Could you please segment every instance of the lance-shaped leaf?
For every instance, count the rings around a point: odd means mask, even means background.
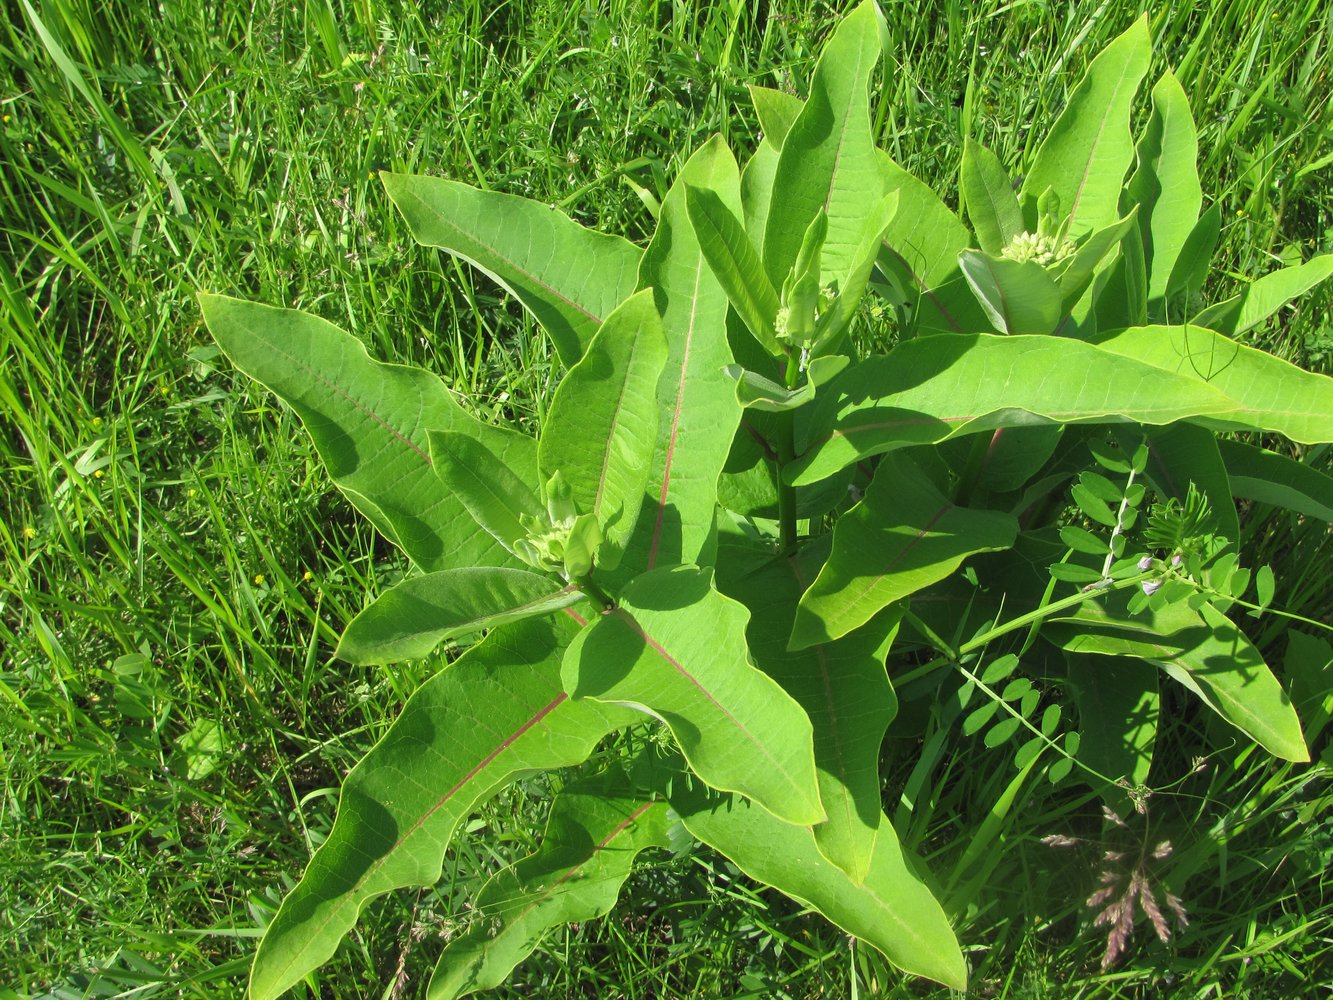
[[[812,360],[807,367],[807,381],[797,388],[791,390],[771,379],[737,365],[729,365],[724,368],[725,374],[736,382],[737,399],[743,407],[769,412],[779,412],[799,407],[813,399],[819,386],[828,382],[850,364],[850,358],[844,355],[827,355]]]
[[[714,788],[739,792],[762,802],[789,823],[811,824],[826,818],[817,791],[810,719],[780,686],[750,663],[744,637],[748,615],[743,606],[713,590],[708,573],[689,567],[669,567],[640,575],[622,591],[618,608],[604,615],[576,639],[565,658],[564,681],[571,696],[638,707],[666,722],[694,772]]]
[[[787,134],[806,103],[801,98],[780,90],[753,85],[746,85],[758,118],[764,141],[776,151],[781,151]]]
[[[621,573],[625,576],[654,566],[707,561],[712,540],[718,481],[740,416],[733,385],[721,370],[733,360],[726,333],[729,300],[708,266],[691,226],[685,201],[687,187],[713,191],[733,214],[740,210],[739,180],[734,159],[720,137],[714,137],[688,160],[664,201],[656,232],[645,253],[640,271],[640,287],[652,287],[669,345],[669,357],[658,384],[659,427],[648,487],[647,502]]]
[[[989,254],[999,255],[1016,235],[1024,231],[1023,216],[1009,176],[995,154],[969,136],[965,141],[960,173],[960,185],[968,215],[982,250]]]
[[[515,469],[493,453],[480,441],[470,435],[453,431],[429,431],[428,438],[431,458],[436,472],[449,490],[456,495],[478,524],[498,540],[511,552],[515,552],[515,542],[528,534],[519,519],[524,515],[541,519],[546,511],[531,485],[537,481],[536,442],[528,438],[529,445],[523,448],[523,460]]]
[[[350,622],[336,649],[338,657],[356,664],[384,664],[427,655],[444,640],[517,620],[546,614],[573,605],[584,598],[580,591],[548,576],[523,570],[493,567],[462,567],[411,577],[384,592]]]
[[[1053,269],[1060,291],[1062,313],[1068,314],[1086,291],[1099,267],[1135,224],[1137,209],[1134,209],[1124,218],[1110,226],[1100,229],[1086,237],[1072,256],[1060,267]]]
[[[971,233],[933,190],[894,162],[888,155],[878,150],[877,163],[886,193],[898,193],[897,208],[885,233],[876,265],[911,309],[913,325],[917,332],[980,332],[990,329],[989,320],[960,272],[958,255],[970,246]]]
[[[861,502],[836,522],[830,558],[800,602],[791,633],[790,646],[798,650],[843,636],[870,620],[880,610],[950,575],[971,554],[1011,547],[1018,531],[1017,519],[1004,512],[962,508],[951,503],[913,463],[898,454],[883,458]]]
[[[1078,707],[1080,741],[1077,757],[1080,762],[1114,782],[1124,778],[1132,787],[1147,783],[1152,760],[1160,708],[1160,698],[1157,672],[1152,666],[1122,658],[1076,655],[1068,657],[1068,669],[1075,702]]]
[[[1220,233],[1221,214],[1219,205],[1215,204],[1200,216],[1186,240],[1169,277],[1160,317],[1170,322],[1186,322],[1194,310],[1193,297],[1198,294],[1209,274],[1210,266]]]
[[[725,205],[715,192],[686,187],[686,203],[689,217],[697,239],[710,268],[739,316],[756,339],[775,357],[785,354],[775,335],[775,322],[780,306],[779,296],[764,269],[758,253],[752,245],[741,222]]]
[[[1226,468],[1233,494],[1237,497],[1282,507],[1303,515],[1333,523],[1333,478],[1307,465],[1275,452],[1230,440],[1221,440],[1217,443]]]
[[[852,253],[852,264],[846,274],[835,276],[835,297],[819,317],[816,342],[812,350],[821,353],[838,349],[841,339],[859,307],[870,276],[875,267],[879,252],[898,207],[898,192],[890,192],[865,212],[859,241]]]
[[[1159,313],[1173,269],[1198,219],[1202,204],[1202,192],[1197,169],[1197,136],[1187,96],[1173,73],[1167,70],[1152,90],[1152,115],[1137,148],[1137,166],[1128,186],[1128,202],[1138,207],[1138,219],[1149,277],[1148,295],[1153,313]]]
[[[1132,99],[1147,72],[1151,53],[1146,14],[1096,56],[1040,147],[1023,184],[1020,195],[1027,231],[1037,232],[1039,198],[1048,188],[1054,191],[1069,220],[1068,234],[1072,239],[1109,224],[1117,218],[1122,188],[1135,151],[1129,127]]]
[[[882,822],[867,876],[859,885],[821,855],[811,830],[779,821],[760,806],[735,797],[705,796],[678,783],[669,799],[690,833],[730,859],[748,875],[817,910],[839,927],[880,951],[896,967],[961,990],[966,987],[967,967],[945,913],[910,863],[886,817]]]
[[[1226,395],[1233,403],[1224,412],[1200,413],[1198,422],[1220,429],[1276,432],[1304,444],[1333,441],[1333,379],[1305,371],[1268,353],[1240,344],[1218,333],[1196,326],[1146,326],[1099,334],[1092,341],[1102,350],[1192,378]]]
[[[1077,341],[1048,337],[941,334],[901,343],[886,355],[868,359],[837,378],[801,414],[811,414],[808,422],[798,422],[798,457],[788,476],[796,484],[815,482],[865,456],[915,444],[935,443],[956,436],[1010,426],[1058,423],[1168,423],[1185,418],[1225,412],[1236,405],[1225,395],[1202,381]]]
[[[1148,614],[1131,618],[1125,609],[1125,595],[1121,593],[1081,605],[1077,614],[1048,620],[1041,634],[1071,653],[1137,657],[1155,664],[1191,690],[1222,717],[1278,757],[1298,762],[1310,759],[1292,703],[1258,651],[1231,621],[1207,603],[1196,613],[1180,601]]]
[[[1204,428],[1187,422],[1148,430],[1149,460],[1145,470],[1150,482],[1162,497],[1185,501],[1191,482],[1207,498],[1212,511],[1217,533],[1239,544],[1240,532],[1233,494],[1226,467],[1219,451],[1217,435]],[[1128,442],[1129,454],[1134,446]]]
[[[459,824],[478,804],[518,777],[582,762],[606,734],[631,722],[636,715],[613,706],[572,702],[560,686],[560,660],[576,629],[572,611],[551,619],[532,619],[500,628],[416,690],[391,728],[345,779],[332,831],[266,931],[251,969],[250,990],[254,1000],[276,998],[329,958],[369,900],[399,887],[432,885],[440,878],[444,853]]]
[[[795,652],[786,648],[797,603],[827,556],[829,535],[804,546],[795,557],[773,556],[770,546],[731,533],[721,536],[718,549],[728,557],[719,564],[719,586],[746,605],[751,613],[746,639],[758,666],[801,704],[812,722],[819,793],[829,818],[812,829],[821,854],[859,884],[866,881],[883,816],[879,764],[884,736],[897,711],[897,702],[885,668],[886,654],[898,627],[901,614],[882,614],[865,628],[838,641]]]
[[[553,208],[529,199],[479,189],[455,181],[434,177],[381,173],[385,188],[419,243],[444,249],[474,265],[514,294],[548,332],[565,367],[572,366],[581,356],[605,317],[635,290],[642,250],[625,239],[588,230]]]
[[[655,391],[669,351],[650,289],[633,295],[608,316],[577,365],[570,369],[557,389],[541,437],[538,455],[543,483],[559,470],[569,488],[578,511],[596,516],[605,540],[599,550],[598,565],[614,570],[635,528],[647,484],[658,431],[659,406]]]
[[[771,206],[764,237],[763,260],[773,286],[781,286],[796,260],[807,228],[822,210],[828,216],[828,232],[822,255],[824,275],[841,276],[851,270],[859,244],[865,209],[883,197],[882,179],[872,138],[869,108],[869,82],[881,53],[880,31],[881,15],[872,0],[866,0],[842,21],[824,47],[810,84],[810,95],[783,140],[773,187],[776,195]]]
[[[486,426],[460,408],[439,378],[422,369],[373,361],[360,341],[327,321],[295,310],[280,309],[221,296],[200,295],[200,304],[211,333],[236,366],[280,396],[301,418],[334,482],[372,523],[424,570],[442,569],[451,564],[518,565],[496,540],[481,532],[460,500],[436,476],[429,453],[427,428],[452,429],[472,435],[496,452],[508,450],[519,435]]]
[[[1238,295],[1209,307],[1190,318],[1191,323],[1233,336],[1245,332],[1267,319],[1285,305],[1333,275],[1333,254],[1324,254],[1301,264],[1280,269],[1254,280]]]
[[[466,933],[451,937],[438,963],[426,994],[428,1000],[447,1000],[501,986],[512,970],[536,948],[544,934],[555,925],[594,919],[610,912],[638,854],[649,847],[668,848],[667,802],[636,795],[625,788],[606,787],[607,781],[594,779],[565,788],[554,801],[539,851],[492,876],[473,900],[474,921]]]
[[[960,255],[959,262],[963,273],[982,307],[998,332],[1013,334],[1049,334],[1054,330],[1061,317],[1061,293],[1058,285],[1042,266],[1034,261],[1018,261],[965,249]]]

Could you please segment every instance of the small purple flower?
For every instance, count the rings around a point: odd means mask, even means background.
[[[1148,580],[1141,584],[1142,590],[1145,595],[1151,595],[1157,591],[1162,585],[1162,580]]]
[[[1152,568],[1153,560],[1151,556],[1145,555],[1139,559],[1137,566],[1140,571],[1146,571]]]

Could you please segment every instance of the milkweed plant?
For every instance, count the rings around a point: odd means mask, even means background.
[[[751,87],[763,140],[742,160],[717,136],[689,154],[664,200],[647,246],[587,229],[541,203],[440,178],[383,173],[381,182],[417,240],[467,260],[517,297],[547,333],[564,370],[537,437],[471,417],[431,372],[372,359],[359,340],[312,314],[201,294],[206,325],[235,366],[276,393],[300,416],[335,484],[414,567],[350,621],[335,654],[353,664],[380,664],[462,650],[423,684],[343,783],[334,826],[264,932],[250,975],[254,998],[278,997],[327,960],[375,896],[439,880],[445,853],[477,806],[517,779],[551,769],[576,769],[553,801],[538,851],[493,875],[442,952],[427,995],[446,999],[499,985],[553,926],[606,914],[640,853],[693,838],[835,924],[907,973],[963,989],[968,966],[924,864],[904,848],[884,807],[881,757],[900,705],[937,696],[950,675],[965,731],[1013,746],[1016,765],[1113,796],[1146,780],[1164,684],[1181,686],[1238,735],[1285,761],[1309,759],[1292,700],[1229,610],[1262,610],[1273,596],[1272,574],[1240,565],[1237,500],[1260,500],[1326,519],[1332,480],[1284,452],[1249,442],[1333,442],[1333,384],[1237,339],[1333,272],[1333,255],[1264,275],[1224,302],[1202,303],[1221,214],[1203,204],[1189,101],[1170,71],[1153,84],[1146,124],[1136,139],[1129,123],[1152,50],[1143,18],[1095,57],[1017,184],[994,152],[967,140],[959,180],[965,220],[873,143],[869,88],[888,35],[875,0],[865,0],[828,38],[804,97]],[[586,764],[596,748],[630,726],[655,730],[611,767]],[[1045,707],[1023,669],[1037,662],[1060,696]]]

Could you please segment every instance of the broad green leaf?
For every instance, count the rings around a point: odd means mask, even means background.
[[[445,178],[380,173],[387,193],[407,222],[417,242],[438,247],[473,264],[515,295],[547,331],[565,367],[572,366],[581,356],[604,318],[635,290],[642,250],[625,239],[585,229],[562,213],[534,200],[479,189]]]
[[[436,472],[448,490],[455,494],[477,523],[503,544],[511,552],[515,552],[514,542],[527,536],[527,531],[519,521],[522,515],[541,519],[546,511],[531,485],[537,481],[536,441],[525,452],[525,461],[518,469],[512,468],[471,435],[454,431],[428,431],[429,454]]]
[[[777,151],[781,150],[786,136],[799,115],[805,103],[801,98],[780,90],[752,85],[747,85],[748,90],[763,133],[763,141]]]
[[[780,306],[779,296],[765,273],[762,262],[740,222],[713,191],[686,188],[686,204],[695,235],[713,273],[723,288],[732,306],[755,338],[773,355],[780,356],[785,353],[775,336],[775,322]]]
[[[759,247],[763,244],[772,198],[773,185],[779,158],[779,150],[765,141],[760,144],[745,165],[741,174],[741,190],[742,212],[746,232],[753,246]]]
[[[1094,276],[1093,307],[1089,316],[1080,318],[1080,322],[1061,331],[1085,340],[1089,339],[1099,330],[1110,330],[1148,323],[1148,281],[1141,233],[1138,227],[1131,227],[1120,241],[1120,255],[1116,257],[1108,269]]]
[[[963,250],[958,261],[963,273],[982,307],[998,332],[1012,334],[1048,334],[1054,331],[1061,317],[1061,289],[1041,265],[1033,261],[1020,261],[994,256],[972,250]]]
[[[331,956],[368,901],[396,888],[432,885],[440,879],[444,852],[459,824],[479,803],[521,776],[582,762],[606,734],[635,720],[636,714],[610,706],[570,701],[560,684],[560,659],[577,628],[573,611],[549,619],[531,619],[499,628],[414,692],[391,728],[344,780],[333,829],[265,932],[251,969],[250,992],[255,1000],[276,998]]]
[[[692,834],[727,857],[751,877],[815,909],[845,931],[880,951],[896,967],[961,990],[965,988],[968,969],[946,915],[905,854],[887,818],[883,818],[865,881],[859,885],[823,857],[809,829],[782,822],[757,805],[736,797],[705,796],[694,790],[676,788],[670,802]]]
[[[1019,529],[1014,517],[1000,511],[972,510],[952,504],[915,465],[903,456],[890,455],[882,459],[862,501],[835,524],[830,558],[800,602],[790,637],[791,649],[802,649],[846,635],[868,621],[882,609],[952,574],[970,554],[1011,547]]]
[[[766,228],[762,258],[773,286],[781,286],[795,262],[806,230],[821,210],[827,214],[829,228],[822,255],[824,276],[841,276],[851,271],[859,244],[864,213],[883,196],[882,180],[871,132],[868,86],[880,55],[880,13],[872,0],[866,0],[840,22],[822,51],[810,85],[810,95],[783,140],[773,187],[775,193]]]
[[[382,664],[429,655],[442,641],[482,629],[552,612],[579,602],[584,597],[575,587],[534,572],[498,567],[462,567],[410,577],[384,592],[350,622],[339,643],[336,656],[356,664]]]
[[[1333,523],[1333,478],[1309,466],[1272,451],[1230,440],[1219,440],[1217,444],[1226,467],[1233,493],[1237,497],[1282,507],[1303,515]]]
[[[1099,334],[1091,341],[1102,350],[1190,378],[1226,395],[1233,402],[1226,410],[1198,414],[1198,423],[1225,430],[1256,430],[1280,433],[1303,444],[1333,441],[1333,378],[1307,372],[1265,352],[1238,343],[1221,334],[1196,326],[1147,326]]]
[[[1238,544],[1240,540],[1240,530],[1233,494],[1226,467],[1219,451],[1217,435],[1204,428],[1188,422],[1148,430],[1149,460],[1145,470],[1149,479],[1163,498],[1174,498],[1183,502],[1187,498],[1190,482],[1206,497],[1213,512],[1218,533]]]
[[[901,614],[892,612],[876,617],[871,624],[845,639],[794,652],[786,648],[797,603],[828,554],[827,538],[805,545],[795,557],[774,556],[766,544],[726,534],[720,540],[719,586],[751,610],[747,641],[759,668],[776,680],[804,708],[813,725],[815,756],[820,796],[829,818],[813,828],[819,852],[859,884],[866,880],[883,816],[879,764],[883,740],[898,706],[884,666],[887,650],[896,632]],[[757,569],[745,570],[757,557],[763,560]]]
[[[994,431],[981,463],[976,469],[973,492],[1006,493],[1024,488],[1051,457],[1062,440],[1063,428],[1058,425],[1001,428]],[[970,459],[971,441],[960,439],[953,443]],[[960,474],[966,475],[968,471],[966,460],[958,466]]]
[[[988,254],[999,255],[1016,235],[1024,231],[1023,217],[1011,180],[997,156],[983,145],[968,137],[965,141],[960,172],[960,186],[966,207],[967,214],[982,250]]]
[[[877,262],[880,271],[897,287],[897,292],[911,308],[913,328],[919,332],[980,332],[989,329],[989,322],[959,270],[959,254],[970,246],[971,234],[954,213],[938,197],[931,188],[909,173],[881,151],[876,159],[886,193],[898,193],[897,209],[889,224]]]
[[[850,364],[850,358],[844,355],[828,355],[811,360],[807,370],[807,381],[793,391],[773,380],[737,365],[726,366],[723,371],[736,382],[737,399],[743,407],[769,412],[780,412],[801,406],[813,399],[819,385],[827,383]]]
[[[751,422],[752,418],[765,416],[764,412],[752,409],[747,411],[742,430],[738,433],[718,487],[718,499],[722,507],[747,517],[776,520],[778,516],[778,496],[776,482],[776,458],[757,438],[758,430]],[[797,519],[816,517],[846,501],[853,471],[849,468],[816,484],[797,487]]]
[[[1197,169],[1197,135],[1187,96],[1173,73],[1168,69],[1152,90],[1152,116],[1137,147],[1137,167],[1127,186],[1128,204],[1137,206],[1139,223],[1149,276],[1148,295],[1153,313],[1159,313],[1168,291],[1168,282],[1189,236],[1197,222],[1202,205],[1202,192]]]
[[[1041,634],[1070,653],[1137,657],[1157,665],[1196,694],[1218,714],[1276,756],[1298,762],[1310,760],[1298,719],[1289,699],[1256,648],[1222,613],[1205,603],[1197,614],[1183,602],[1166,605],[1162,610],[1131,618],[1126,612],[1123,592],[1083,603],[1075,615],[1049,619]]]
[[[373,361],[360,341],[328,322],[309,314],[213,295],[198,297],[210,331],[234,365],[281,397],[299,416],[334,482],[379,531],[402,548],[412,561],[426,571],[457,565],[518,565],[496,540],[478,530],[462,501],[443,485],[431,463],[426,429],[457,430],[474,436],[493,451],[506,451],[518,435],[485,425],[463,411],[438,377],[422,369]]]
[[[1078,655],[1069,657],[1068,665],[1075,702],[1079,711],[1079,731],[1081,735],[1078,760],[1112,781],[1124,779],[1134,786],[1146,784],[1151,766],[1160,708],[1157,673],[1151,666],[1123,658]]]
[[[714,591],[708,573],[690,567],[668,567],[640,575],[623,590],[617,609],[604,615],[576,639],[565,658],[565,687],[574,697],[639,707],[667,724],[694,772],[714,788],[742,793],[767,805],[789,823],[811,824],[826,818],[817,793],[810,719],[780,686],[750,663],[744,637],[748,614],[742,605]]]
[[[1168,279],[1161,317],[1167,322],[1186,322],[1195,310],[1193,299],[1200,291],[1209,274],[1211,261],[1220,235],[1221,214],[1219,205],[1215,204],[1200,216],[1187,238]]]
[[[450,938],[439,960],[426,994],[428,1000],[447,1000],[501,986],[512,970],[535,949],[548,930],[558,925],[602,917],[611,910],[638,854],[649,847],[669,847],[667,804],[594,779],[566,787],[554,801],[539,851],[491,877],[472,901],[473,921],[466,932]]]
[[[834,299],[819,316],[816,341],[812,350],[818,354],[839,349],[842,337],[860,306],[866,286],[877,261],[879,251],[897,208],[898,192],[890,192],[864,213],[859,243],[853,253],[851,267],[845,275],[836,276],[836,293]]]
[[[655,391],[669,352],[650,289],[631,296],[605,319],[580,361],[568,371],[555,392],[541,437],[538,454],[543,483],[559,470],[569,487],[578,513],[594,515],[606,538],[598,552],[598,565],[614,570],[634,531],[648,483],[658,432],[659,406]]]
[[[835,379],[803,413],[811,419],[798,423],[798,457],[789,476],[795,484],[815,482],[858,459],[905,446],[939,442],[955,436],[1006,427],[1058,423],[1104,423],[1127,422],[1163,424],[1190,417],[1224,412],[1235,405],[1220,391],[1200,381],[1074,340],[1045,337],[976,335],[936,335],[901,343],[886,355],[868,359]]]
[[[658,385],[659,428],[644,510],[627,556],[627,569],[634,570],[708,560],[713,534],[717,483],[741,414],[732,383],[722,372],[733,360],[726,333],[729,305],[726,295],[708,267],[688,218],[686,186],[713,191],[733,214],[740,209],[739,179],[733,157],[719,137],[714,137],[689,159],[664,200],[657,232],[644,253],[639,286],[652,287],[669,343],[669,356]]]
[[[1107,256],[1122,240],[1130,228],[1135,225],[1136,209],[1124,218],[1091,234],[1084,240],[1075,253],[1055,275],[1059,285],[1062,313],[1070,313],[1091,283],[1097,270],[1106,260]]]
[[[1252,281],[1239,295],[1204,309],[1190,318],[1190,323],[1232,336],[1246,332],[1271,316],[1288,303],[1333,275],[1333,254],[1324,254],[1301,264],[1280,269]]]
[[[1283,663],[1285,676],[1289,678],[1292,699],[1304,724],[1304,733],[1308,746],[1316,742],[1333,716],[1333,649],[1326,640],[1293,630],[1288,631],[1286,652]]]
[[[1148,70],[1151,48],[1146,14],[1106,47],[1094,59],[1037,152],[1024,181],[1020,195],[1027,231],[1036,232],[1038,219],[1037,199],[1049,188],[1058,196],[1062,210],[1069,218],[1068,234],[1072,239],[1110,224],[1118,217],[1120,194],[1135,151],[1129,127],[1132,99]]]

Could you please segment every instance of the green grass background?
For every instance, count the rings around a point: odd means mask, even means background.
[[[550,348],[518,306],[485,278],[411,241],[374,178],[378,169],[437,173],[552,203],[587,225],[640,240],[684,155],[716,131],[739,149],[755,140],[745,83],[798,89],[846,3],[644,0],[407,3],[403,0],[166,0],[153,4],[75,0],[10,0],[0,31],[0,964],[0,992],[66,997],[239,996],[257,934],[330,827],[338,782],[438,660],[365,671],[329,659],[342,625],[406,567],[330,487],[297,420],[226,364],[202,327],[193,294],[203,288],[311,310],[357,333],[375,354],[432,368],[481,416],[536,425],[558,372]],[[1329,765],[1289,766],[1231,747],[1179,781],[1161,821],[1177,847],[1162,875],[1189,907],[1193,923],[1168,948],[1140,928],[1127,960],[1105,975],[1083,900],[1096,886],[1098,851],[1053,852],[1037,843],[1091,808],[1036,787],[1005,807],[1006,755],[960,738],[932,769],[933,793],[905,835],[951,883],[950,902],[982,996],[1289,995],[1333,964]],[[1211,297],[1224,297],[1239,279],[1333,249],[1333,10],[1322,0],[1162,3],[881,0],[893,40],[874,117],[881,145],[953,202],[963,138],[974,135],[1020,171],[1090,57],[1148,8],[1158,71],[1172,66],[1181,78],[1199,124],[1204,193],[1222,205],[1225,221]],[[704,851],[644,866],[609,919],[554,934],[514,980],[513,996],[864,996],[926,993],[775,893],[757,891],[724,862]],[[551,786],[537,780],[499,798],[472,822],[437,888],[382,900],[310,988],[319,997],[415,996],[469,894],[497,864],[532,849]],[[1316,618],[1330,614],[1327,532],[1260,515],[1247,541],[1278,570],[1278,605]],[[1253,336],[1257,343],[1319,371],[1333,367],[1329,291],[1321,290]]]

